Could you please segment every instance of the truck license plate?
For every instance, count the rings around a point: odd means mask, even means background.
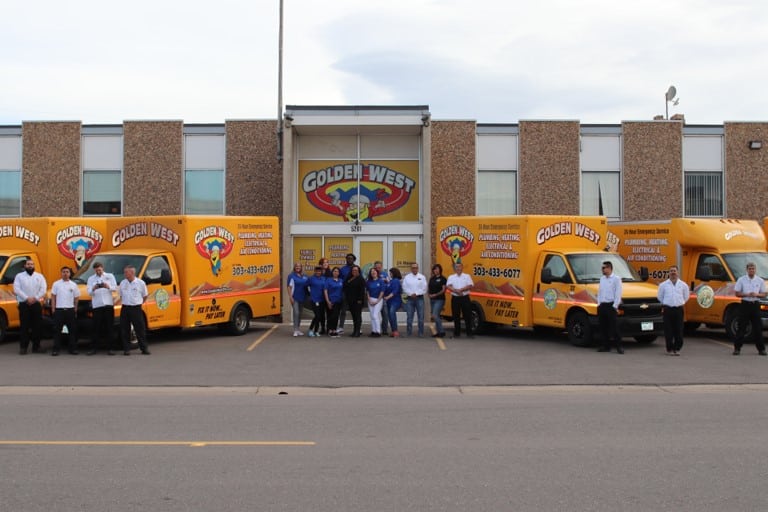
[[[644,331],[652,331],[653,329],[653,322],[641,322],[641,330]]]

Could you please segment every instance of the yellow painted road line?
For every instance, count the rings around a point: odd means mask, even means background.
[[[721,341],[709,338],[703,338],[706,340],[712,343],[721,345],[732,349],[733,348],[733,344],[726,343]]]
[[[280,325],[276,324],[264,333],[248,347],[247,351],[252,351],[263,341]]]
[[[437,344],[439,349],[442,350],[446,350],[446,346],[442,338],[438,337],[434,337],[435,341]],[[430,331],[431,329],[433,335],[436,334],[436,330],[431,326],[430,327]]]
[[[195,447],[218,446],[254,446],[258,447],[267,446],[315,446],[316,442],[306,441],[92,441],[40,440],[0,440],[0,445],[4,445],[50,446],[180,446]]]

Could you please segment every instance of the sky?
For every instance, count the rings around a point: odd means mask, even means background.
[[[721,124],[726,121],[768,121],[768,58],[768,8],[759,0],[646,0],[642,1],[564,0],[284,0],[282,105],[427,105],[434,120],[472,120],[482,123],[516,123],[521,120],[569,119],[586,124],[618,124],[623,121],[648,120],[659,114],[683,114],[687,124]],[[0,9],[0,126],[38,120],[74,120],[89,124],[118,124],[126,120],[174,119],[190,123],[219,123],[235,119],[276,119],[278,111],[279,0],[133,0],[126,2],[79,0],[4,0]],[[664,97],[671,84],[677,89],[677,106]]]

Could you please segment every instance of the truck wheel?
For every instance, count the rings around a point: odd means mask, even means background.
[[[0,342],[3,342],[5,340],[7,333],[7,321],[4,314],[0,312]]]
[[[483,311],[479,304],[475,302],[472,302],[471,309],[470,323],[471,323],[472,332],[480,334],[489,331],[489,324],[486,323]]]
[[[586,347],[591,345],[593,341],[592,327],[589,321],[588,315],[582,311],[577,311],[568,317],[566,329],[567,329],[568,338],[571,344],[581,347]]]
[[[655,335],[640,335],[634,337],[635,341],[640,344],[650,344],[654,342],[657,338],[657,336]]]
[[[235,310],[230,320],[228,330],[230,334],[238,336],[243,335],[248,331],[250,325],[251,315],[249,309],[244,305],[239,305]]]
[[[724,323],[726,335],[732,340],[736,338],[741,320],[737,307],[731,307],[726,311]],[[744,335],[746,339],[751,339],[751,323],[747,323]]]

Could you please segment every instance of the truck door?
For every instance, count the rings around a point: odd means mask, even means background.
[[[542,264],[536,268],[542,269],[536,275],[533,305],[533,324],[537,325],[564,328],[566,314],[570,305],[570,299],[574,286],[572,278],[562,254],[546,253],[542,255]],[[541,281],[542,272],[550,277],[551,283],[545,283]]]
[[[19,327],[19,318],[17,301],[13,289],[13,284],[15,276],[22,271],[23,271],[27,256],[15,256],[10,258],[0,281],[0,306],[6,319],[0,318],[0,322],[6,321],[5,326],[14,329]],[[4,328],[0,327],[0,341],[4,334]]]
[[[180,325],[181,302],[179,285],[175,267],[170,263],[168,255],[151,256],[142,277],[148,287],[148,296],[143,309],[146,315],[148,328],[153,329],[164,327],[174,327]]]
[[[731,279],[725,266],[718,255],[709,253],[703,253],[698,256],[695,275],[693,282],[693,292],[696,296],[690,298],[686,305],[686,321],[718,324],[723,322],[723,315],[725,307],[729,303],[738,301],[735,296],[728,300],[725,295],[733,295],[732,286],[730,292],[726,292],[728,285],[732,284]]]

